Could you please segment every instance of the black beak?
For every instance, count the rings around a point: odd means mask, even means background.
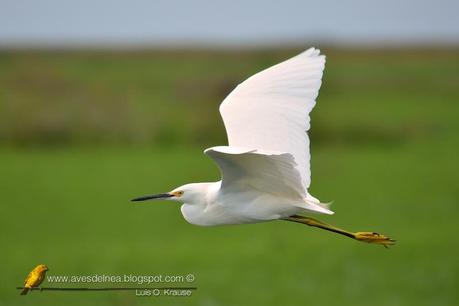
[[[160,199],[173,197],[174,195],[167,193],[162,193],[160,194],[144,196],[132,199],[131,201],[143,201],[153,199]]]

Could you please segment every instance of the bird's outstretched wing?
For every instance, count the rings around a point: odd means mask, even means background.
[[[235,188],[248,189],[252,189],[271,194],[288,198],[300,200],[305,198],[305,191],[301,183],[299,171],[295,167],[296,165],[292,155],[288,153],[280,153],[268,151],[223,146],[207,148],[204,152],[216,162],[220,170],[222,178],[222,191]]]
[[[292,58],[256,74],[237,86],[220,105],[220,112],[224,122],[230,146],[249,148],[287,153],[292,155],[299,171],[303,187],[306,191],[310,184],[310,163],[309,140],[307,133],[310,127],[310,121],[309,114],[313,107],[321,84],[321,80],[325,62],[325,56],[320,54],[319,50],[312,48]]]
[[[239,190],[255,190],[283,198],[293,200],[300,207],[319,212],[329,214],[333,214],[328,208],[308,194],[301,183],[300,173],[297,169],[293,156],[289,153],[282,153],[264,150],[254,150],[243,148],[224,146],[208,148],[204,152],[216,162],[220,170],[222,178],[221,192],[233,192]]]

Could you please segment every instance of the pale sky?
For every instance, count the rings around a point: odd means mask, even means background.
[[[19,46],[67,46],[92,45],[96,46],[113,45],[224,45],[263,45],[288,43],[305,44],[312,42],[325,42],[342,45],[367,44],[459,44],[459,0],[348,0],[336,1],[326,0],[304,1],[286,0],[266,1],[256,0],[250,1],[230,0],[224,1],[212,0],[180,1],[129,0],[0,0],[0,47]]]

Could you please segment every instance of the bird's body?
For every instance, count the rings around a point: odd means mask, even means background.
[[[220,110],[226,129],[229,145],[210,148],[204,151],[219,167],[222,177],[221,181],[210,183],[198,183],[183,185],[168,193],[137,198],[133,201],[140,201],[158,198],[180,201],[184,203],[181,208],[182,215],[189,223],[204,226],[251,223],[275,220],[288,220],[322,228],[343,234],[362,241],[390,244],[390,238],[372,232],[352,233],[344,231],[304,216],[311,213],[322,214],[334,214],[327,206],[308,193],[310,182],[310,159],[308,131],[310,127],[310,119],[309,114],[315,105],[325,64],[325,58],[318,49],[310,48],[299,55],[256,74],[237,86],[221,104]]]
[[[254,223],[282,219],[298,214],[315,213],[332,214],[325,204],[321,203],[310,195],[301,193],[294,184],[289,185],[287,177],[282,185],[284,176],[294,172],[294,164],[291,156],[284,154],[270,153],[244,149],[227,147],[215,147],[206,150],[205,153],[214,159],[221,168],[222,173],[226,173],[231,178],[228,183],[224,180],[211,183],[200,183],[181,186],[180,190],[185,191],[181,198],[184,203],[181,209],[184,218],[190,223],[204,226],[233,224]],[[226,164],[231,161],[230,168],[238,172],[237,168],[241,167],[245,170],[241,178],[234,177]],[[251,166],[255,171],[250,174]]]
[[[36,266],[28,275],[25,280],[24,284],[24,288],[21,293],[21,295],[26,295],[31,288],[38,287],[43,281],[45,277],[46,272],[48,269],[46,265],[41,264],[37,266]]]
[[[185,203],[181,206],[181,211],[186,221],[192,224],[206,226],[252,223],[281,219],[305,211],[294,202],[279,198],[273,195],[252,190],[237,191],[230,193],[221,191],[221,182],[215,182],[213,183],[202,183],[206,186],[200,186],[204,189],[205,201],[200,201],[198,205]]]

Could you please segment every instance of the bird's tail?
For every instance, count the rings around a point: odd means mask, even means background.
[[[311,194],[307,193],[306,196],[305,200],[307,208],[307,209],[321,213],[328,214],[334,214],[334,212],[330,210],[330,205],[331,207],[332,202],[326,203],[321,203],[320,200],[312,196]]]
[[[30,288],[25,287],[24,288],[21,292],[20,295],[26,295],[28,293],[29,289]]]
[[[332,203],[333,202],[327,203],[322,203],[317,200],[318,201],[316,201],[309,199],[305,199],[305,204],[306,204],[304,208],[320,213],[332,215],[330,214],[334,214],[334,212],[329,209],[329,208]]]

